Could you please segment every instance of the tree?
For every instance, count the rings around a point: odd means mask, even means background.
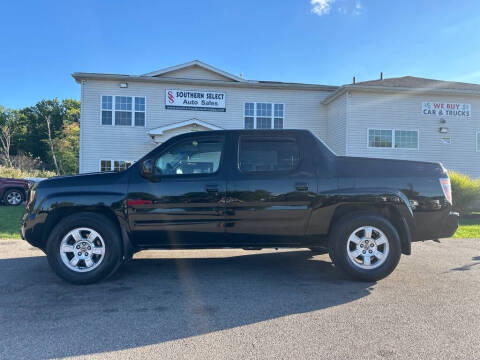
[[[10,154],[11,142],[11,131],[10,127],[6,124],[0,127],[0,137],[1,155],[1,159],[7,166],[11,167],[12,165]]]
[[[15,118],[13,111],[0,106],[0,160],[6,165],[10,167],[12,166],[11,153],[12,133],[14,132]]]
[[[78,122],[66,122],[63,127],[62,131],[58,133],[54,141],[55,150],[57,154],[59,165],[63,174],[74,174],[79,172],[79,142],[80,126]]]
[[[41,100],[34,105],[17,110],[8,110],[0,106],[0,128],[7,118],[11,118],[12,124],[9,128],[8,136],[10,160],[18,154],[23,153],[32,158],[41,160],[40,167],[50,169],[56,169],[60,173],[70,173],[78,171],[78,147],[80,108],[80,102],[73,99],[65,99],[60,101],[56,98],[51,100]],[[77,124],[74,126],[66,126],[69,124]],[[0,150],[0,154],[5,153]]]
[[[48,115],[45,120],[46,120],[47,126],[48,142],[50,147],[50,151],[52,156],[56,171],[56,174],[59,175],[60,173],[60,171],[57,162],[53,144],[51,126],[51,120],[50,115]]]

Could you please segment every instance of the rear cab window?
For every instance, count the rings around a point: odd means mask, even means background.
[[[278,136],[274,137],[257,137],[243,136],[239,138],[238,161],[238,169],[245,174],[286,173],[293,171],[297,168],[301,160],[301,156],[298,144],[296,138]]]

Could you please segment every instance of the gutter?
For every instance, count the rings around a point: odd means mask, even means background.
[[[250,81],[240,82],[228,82],[220,80],[189,79],[181,78],[164,77],[158,78],[154,77],[114,74],[109,74],[87,73],[76,72],[71,74],[78,84],[83,80],[107,80],[129,82],[140,82],[161,83],[182,84],[197,85],[222,86],[248,88],[265,88],[282,89],[307,90],[330,91],[335,91],[340,87],[327,85],[292,83]]]

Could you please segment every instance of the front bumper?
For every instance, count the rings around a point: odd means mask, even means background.
[[[449,213],[445,218],[443,222],[439,236],[439,238],[448,238],[454,235],[458,228],[459,224],[459,213],[455,212],[449,212]]]

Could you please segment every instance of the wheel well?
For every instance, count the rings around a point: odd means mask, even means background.
[[[3,195],[5,195],[8,191],[13,190],[17,190],[21,192],[23,195],[25,199],[26,192],[24,188],[15,186],[10,186],[12,187],[8,187],[4,190]]]
[[[88,207],[70,207],[60,208],[55,210],[48,215],[43,231],[42,242],[45,246],[49,235],[54,227],[61,221],[65,218],[74,214],[88,212],[102,215],[110,219],[115,226],[122,239],[123,239],[124,235],[118,219],[114,212],[110,209],[104,206]]]
[[[369,205],[342,205],[337,208],[332,218],[332,225],[337,221],[344,216],[355,212],[364,213],[371,213],[382,216],[389,220],[398,232],[402,245],[402,254],[411,255],[411,232],[406,220],[393,205],[386,205],[381,207]],[[330,230],[333,228],[330,225]]]

